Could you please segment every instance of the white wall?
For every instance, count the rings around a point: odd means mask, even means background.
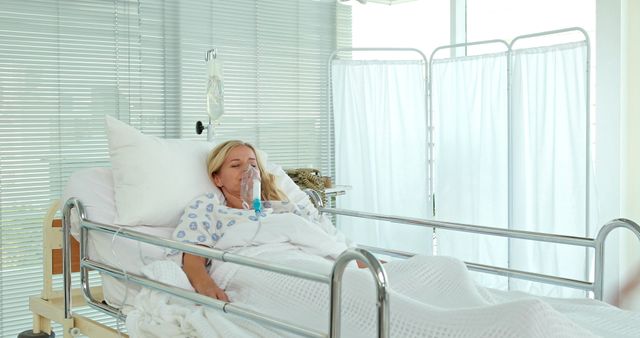
[[[600,225],[614,218],[625,217],[640,223],[640,134],[640,98],[638,98],[640,91],[640,48],[637,43],[640,39],[640,0],[597,0],[596,23],[597,31],[596,68],[596,110],[597,132],[595,171],[599,199],[598,208],[598,221]],[[607,256],[606,264],[605,299],[610,300],[617,296],[615,291],[625,284],[629,275],[640,269],[640,243],[629,231],[620,230],[613,233],[606,246]],[[640,290],[636,290],[635,295],[627,295],[627,299],[622,299],[622,305],[627,308],[640,309]]]
[[[595,53],[596,59],[596,88],[595,92],[596,108],[596,119],[595,182],[598,199],[595,206],[597,210],[597,226],[603,225],[609,220],[620,217],[620,150],[620,139],[619,135],[620,121],[620,10],[620,0],[596,0],[596,35],[597,45]],[[606,259],[605,276],[619,276],[618,261],[618,232],[613,232],[608,242]],[[605,278],[605,299],[610,300],[615,297],[610,291],[619,289],[618,278]]]
[[[640,68],[640,0],[621,0],[621,7],[621,135],[620,139],[621,151],[621,179],[620,183],[621,199],[621,216],[640,223]],[[630,273],[634,273],[640,269],[640,245],[637,238],[628,232],[621,233],[620,247],[620,264],[623,268],[622,273],[623,284]],[[635,290],[634,294],[622,299],[622,305],[629,308],[640,309],[640,290]]]

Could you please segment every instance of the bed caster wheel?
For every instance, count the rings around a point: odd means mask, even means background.
[[[74,327],[74,328],[69,329],[69,333],[70,333],[72,337],[77,337],[81,336],[81,332],[80,329]]]
[[[55,338],[55,334],[52,330],[50,334],[44,332],[34,333],[33,330],[28,330],[20,333],[17,337],[18,338]]]

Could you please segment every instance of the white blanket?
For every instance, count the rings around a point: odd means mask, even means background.
[[[391,313],[391,337],[582,337],[597,336],[620,337],[640,337],[640,314],[623,311],[600,302],[588,300],[565,300],[536,298],[519,293],[508,293],[480,288],[474,285],[463,263],[452,258],[418,256],[405,261],[395,261],[384,264],[389,277]],[[213,270],[213,277],[219,285],[225,289],[232,302],[310,328],[326,332],[328,328],[329,290],[327,285],[228,263],[219,263]],[[207,308],[188,303],[157,291],[144,290],[135,298],[136,309],[127,316],[127,327],[131,337],[284,337],[285,333]],[[219,242],[221,248],[235,248],[237,253],[301,269],[327,273],[331,268],[331,261],[322,257],[334,256],[337,250],[344,249],[344,244],[303,225],[289,224],[285,221],[282,225],[264,224],[255,240],[262,245],[237,248],[253,236],[255,228],[237,226]],[[343,286],[342,337],[374,337],[377,322],[373,281],[369,271],[351,268],[346,272]],[[145,267],[144,272],[148,277],[188,289],[192,288],[179,266],[169,261],[159,261]]]

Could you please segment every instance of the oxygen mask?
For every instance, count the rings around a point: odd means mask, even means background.
[[[249,165],[242,175],[241,182],[241,191],[242,204],[243,208],[248,210],[253,209],[257,214],[262,211],[261,192],[261,180],[260,173],[257,167],[252,166],[254,165]]]

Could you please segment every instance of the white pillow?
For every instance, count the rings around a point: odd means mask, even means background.
[[[99,223],[112,224],[115,218],[116,211],[115,207],[112,172],[111,168],[106,168],[97,167],[82,169],[75,171],[70,177],[61,196],[61,209],[68,199],[73,197],[79,200],[84,206],[86,215],[88,219]],[[73,235],[77,237],[79,233],[79,220],[74,209],[71,213],[71,231]]]
[[[113,175],[114,193],[116,211],[115,224],[122,225],[176,226],[185,206],[197,196],[213,191],[221,201],[225,201],[221,191],[211,182],[207,173],[207,156],[216,145],[208,142],[173,139],[164,139],[143,134],[134,128],[112,117],[106,116],[106,124]],[[287,196],[290,201],[305,207],[312,212],[317,213],[308,197],[279,166],[267,163],[266,170],[277,177],[277,185]],[[265,162],[267,157],[265,153],[256,148]]]
[[[134,128],[110,116],[106,116],[106,125],[113,176],[115,204],[117,212],[114,223],[120,225],[128,225],[173,226],[177,224],[183,208],[194,198],[215,188],[208,176],[206,162],[208,154],[215,145],[209,142],[174,139],[165,139],[143,134]]]

